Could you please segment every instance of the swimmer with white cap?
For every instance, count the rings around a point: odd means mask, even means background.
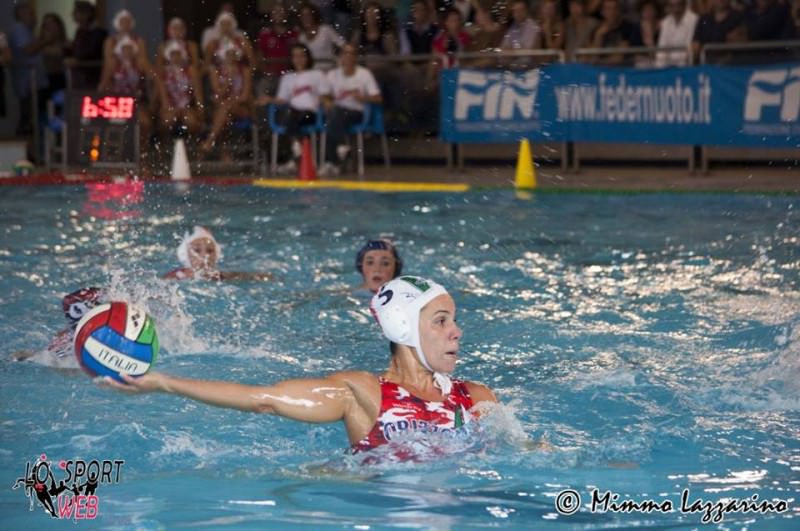
[[[242,272],[220,271],[217,267],[217,262],[222,258],[222,248],[209,230],[201,226],[194,226],[192,233],[186,232],[177,249],[177,255],[182,267],[177,268],[163,275],[165,279],[188,280],[193,279],[219,281],[244,280],[271,280],[271,274],[259,272]]]
[[[152,371],[140,377],[123,376],[126,385],[109,379],[104,384],[115,389],[132,393],[161,392],[178,395],[219,407],[276,415],[305,422],[344,422],[353,453],[366,452],[409,436],[426,437],[430,434],[447,432],[456,435],[467,432],[464,426],[474,421],[477,414],[475,407],[481,403],[497,401],[491,390],[482,384],[454,379],[449,376],[456,366],[462,333],[455,320],[456,308],[452,297],[438,283],[419,277],[403,276],[386,283],[372,299],[370,307],[390,345],[391,355],[388,369],[379,376],[363,371],[344,371],[317,378],[288,380],[265,386],[246,385],[230,382],[179,378]],[[419,457],[409,450],[396,453],[404,459],[414,460]]]
[[[31,351],[20,351],[10,354],[13,361],[30,361],[58,369],[63,369],[80,371],[80,366],[74,354],[73,345],[74,332],[80,319],[91,309],[105,302],[106,294],[101,288],[93,287],[84,287],[65,295],[62,299],[62,309],[70,326],[57,333],[46,348],[42,351],[37,352]]]

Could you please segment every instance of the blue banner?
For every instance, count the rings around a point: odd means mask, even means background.
[[[606,68],[576,64],[548,66],[523,72],[504,72],[462,69],[443,70],[441,78],[441,137],[445,142],[468,143],[507,143],[527,138],[537,141],[579,141],[765,147],[800,147],[800,64],[747,67],[706,66],[660,69]]]

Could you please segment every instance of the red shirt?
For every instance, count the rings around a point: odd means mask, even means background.
[[[269,28],[261,29],[258,39],[258,46],[263,56],[269,60],[265,67],[265,73],[269,73],[279,76],[289,69],[290,63],[290,51],[291,47],[297,39],[297,34],[292,30],[288,30],[284,33],[280,34]]]
[[[454,54],[465,51],[469,46],[472,40],[469,34],[464,31],[460,31],[456,39],[453,39],[446,30],[442,30],[433,40],[432,47],[434,53],[442,59],[444,68],[449,68],[457,65],[457,61]]]

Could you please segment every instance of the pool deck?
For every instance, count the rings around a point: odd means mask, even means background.
[[[800,165],[779,168],[762,165],[750,167],[743,166],[712,169],[707,175],[689,173],[687,169],[679,167],[618,166],[586,167],[577,173],[563,172],[558,168],[545,166],[537,169],[537,180],[539,189],[549,191],[592,192],[602,191],[625,192],[732,192],[800,194]],[[381,182],[394,183],[439,183],[449,185],[462,184],[472,188],[511,188],[514,184],[514,168],[511,164],[494,166],[472,166],[461,172],[436,165],[395,165],[388,169],[378,165],[367,166],[364,180],[367,187]],[[0,185],[46,185],[69,184],[91,181],[108,181],[109,173],[78,174],[40,173],[25,177],[0,177]],[[202,184],[237,185],[251,184],[257,178],[264,184],[272,182],[270,178],[243,172],[195,177],[191,182]],[[336,179],[347,180],[355,186],[333,186],[348,189],[357,189],[359,179],[353,175],[344,175]],[[166,181],[169,177],[155,176],[144,176],[145,181]],[[275,181],[285,188],[291,188],[294,181]],[[334,184],[322,179],[318,185]],[[389,185],[382,191],[393,191],[393,186]]]

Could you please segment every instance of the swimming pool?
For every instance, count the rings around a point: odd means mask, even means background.
[[[405,529],[699,527],[705,510],[681,512],[681,495],[691,502],[788,500],[786,512],[729,512],[718,526],[796,530],[800,516],[800,254],[797,197],[702,194],[621,195],[545,193],[523,201],[507,190],[436,195],[269,191],[257,188],[192,186],[188,191],[148,184],[144,189],[67,187],[4,187],[0,210],[0,278],[4,300],[0,336],[8,351],[43,346],[64,323],[59,297],[83,284],[110,284],[113,294],[143,303],[157,319],[163,350],[158,369],[179,375],[259,383],[355,368],[383,371],[389,352],[362,299],[349,292],[359,279],[353,268],[354,253],[367,237],[392,232],[406,261],[406,272],[428,275],[447,286],[455,298],[464,335],[457,376],[485,382],[506,405],[488,416],[470,449],[432,463],[359,468],[346,459],[346,437],[340,425],[306,425],[280,419],[215,409],[166,395],[126,396],[95,387],[86,376],[69,376],[38,365],[0,360],[2,522],[7,529],[40,528],[50,523],[44,511],[11,485],[42,452],[51,460],[123,460],[119,482],[98,487],[98,518],[77,523],[82,528]],[[272,270],[274,283],[166,283],[156,277],[176,266],[175,249],[180,235],[197,222],[212,228],[223,247],[222,270]],[[654,510],[590,512],[593,488],[597,500],[659,503]],[[582,498],[582,510],[569,516],[556,511],[557,494],[572,489]],[[547,440],[549,450],[535,449],[528,441]]]

